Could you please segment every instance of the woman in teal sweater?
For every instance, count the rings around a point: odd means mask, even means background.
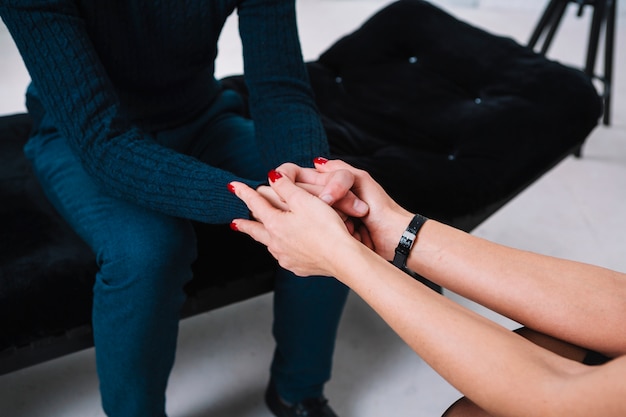
[[[0,0],[0,14],[14,39],[32,79],[27,92],[27,107],[34,120],[34,129],[25,151],[51,203],[95,252],[99,266],[94,289],[93,321],[98,373],[104,410],[110,417],[165,416],[165,390],[175,354],[179,312],[185,299],[183,285],[192,277],[191,266],[197,254],[192,222],[229,223],[233,218],[248,217],[248,208],[227,190],[226,184],[236,180],[255,187],[265,182],[268,170],[288,160],[309,167],[314,156],[328,154],[328,143],[312,96],[298,38],[294,0],[215,0],[211,1],[95,0]],[[301,280],[281,269],[276,279],[274,333],[277,344],[266,399],[276,416],[289,416],[303,410],[310,416],[335,416],[322,394],[330,375],[336,329],[348,291],[339,281],[323,279]],[[235,92],[223,89],[214,75],[218,38],[226,20],[234,11],[238,14],[252,121],[241,117],[242,100]]]

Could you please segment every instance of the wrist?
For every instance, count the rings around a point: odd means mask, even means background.
[[[394,257],[392,261],[393,265],[410,275],[414,274],[407,266],[407,261],[410,253],[418,238],[419,232],[428,219],[426,217],[416,213],[411,219],[400,237],[394,252]]]
[[[394,257],[396,248],[400,237],[403,233],[415,214],[407,211],[405,212],[393,212],[386,213],[384,217],[384,226],[377,233],[378,241],[377,252],[386,259],[391,262]]]

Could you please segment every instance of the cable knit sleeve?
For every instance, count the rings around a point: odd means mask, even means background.
[[[242,40],[244,60],[244,73],[250,94],[250,111],[256,125],[257,135],[265,159],[270,167],[289,161],[305,166],[311,166],[313,157],[328,155],[328,142],[316,107],[302,55],[297,28],[295,0],[245,0],[238,7],[240,33]]]
[[[248,211],[244,204],[229,192],[226,186],[229,181],[241,180],[255,187],[259,182],[248,181],[203,163],[191,157],[177,153],[154,142],[150,136],[121,116],[119,98],[92,44],[83,20],[74,2],[61,0],[0,0],[0,15],[11,33],[47,112],[53,117],[59,130],[67,139],[80,158],[86,170],[108,193],[169,215],[211,223],[226,223],[236,217],[247,217]],[[260,65],[256,58],[253,64]]]

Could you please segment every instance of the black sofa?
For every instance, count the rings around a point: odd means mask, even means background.
[[[307,65],[334,156],[367,170],[401,203],[408,208],[469,232],[568,155],[578,155],[589,133],[596,127],[602,112],[601,100],[589,79],[579,70],[551,61],[506,37],[497,36],[463,22],[422,0],[401,0],[383,8],[354,32],[339,40],[317,59]],[[91,321],[91,288],[96,270],[94,256],[47,202],[21,151],[29,135],[30,121],[28,114],[0,116],[0,375],[92,346]],[[186,289],[189,297],[181,316],[186,317],[272,291],[275,263],[264,248],[225,225],[197,224],[200,256],[194,266],[194,278]],[[247,95],[242,75],[223,78],[224,85]]]

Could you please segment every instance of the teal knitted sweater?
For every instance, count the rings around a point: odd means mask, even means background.
[[[110,194],[170,215],[210,223],[227,223],[234,218],[249,216],[246,206],[226,189],[229,181],[238,180],[256,186],[260,181],[242,178],[157,144],[149,133],[186,122],[207,108],[221,89],[214,75],[218,38],[228,16],[237,12],[244,57],[244,72],[250,95],[250,110],[262,152],[260,156],[269,170],[288,160],[309,167],[314,156],[328,154],[328,144],[311,92],[298,38],[294,0],[0,0],[0,14],[16,43],[43,106],[78,155],[88,173]]]

